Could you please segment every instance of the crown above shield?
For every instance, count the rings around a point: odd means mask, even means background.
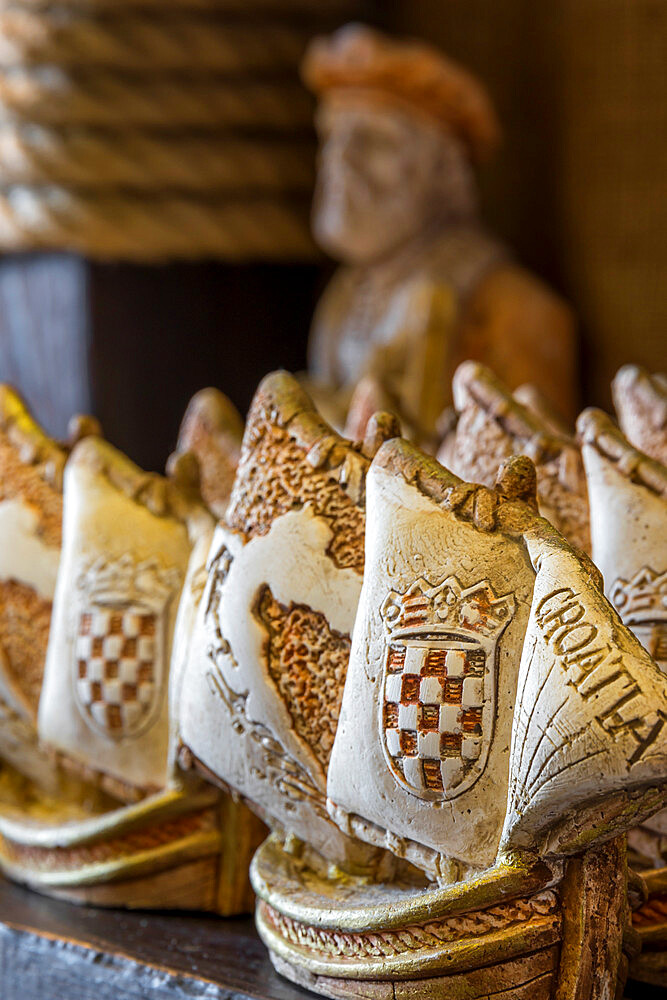
[[[118,601],[143,603],[159,609],[181,585],[181,575],[176,567],[163,567],[154,557],[138,563],[127,553],[113,561],[103,555],[95,558],[85,570],[78,575],[77,582],[78,588],[86,593],[91,601],[102,604],[111,604]]]
[[[403,595],[391,590],[379,611],[390,635],[394,637],[433,630],[452,629],[491,639],[496,639],[506,626],[513,615],[515,607],[515,598],[511,594],[498,596],[489,580],[483,580],[468,588],[463,588],[455,576],[449,576],[436,586],[430,585],[423,577],[414,582]]]
[[[621,578],[615,581],[610,592],[610,599],[625,623],[630,625],[656,621],[667,621],[667,571],[660,573],[649,567],[642,567],[629,581]]]

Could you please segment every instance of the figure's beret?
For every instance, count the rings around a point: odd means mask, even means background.
[[[336,90],[349,89],[373,92],[408,103],[424,112],[446,129],[455,132],[466,144],[475,160],[485,159],[496,147],[500,138],[500,127],[488,94],[482,85],[473,75],[426,44],[415,41],[396,41],[365,25],[349,24],[329,36],[314,38],[306,51],[302,65],[302,74],[305,84],[317,95]]]

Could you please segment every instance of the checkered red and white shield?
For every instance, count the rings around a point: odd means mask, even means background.
[[[154,711],[160,694],[161,678],[161,617],[151,610],[137,605],[120,607],[94,605],[80,612],[75,645],[74,668],[74,686],[79,707],[87,721],[104,734],[115,739],[135,735],[144,728]]]
[[[450,798],[469,788],[479,775],[491,736],[489,732],[493,697],[493,679],[489,675],[489,650],[467,637],[440,639],[397,639],[387,645],[385,656],[382,713],[382,734],[385,757],[397,781],[419,797],[433,800]]]

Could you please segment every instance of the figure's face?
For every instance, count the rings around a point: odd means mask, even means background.
[[[319,108],[317,124],[320,141],[320,159],[313,211],[313,230],[316,239],[325,251],[336,258],[355,263],[369,263],[390,252],[422,229],[425,223],[432,196],[442,137],[436,126],[403,109],[380,105],[326,102]]]

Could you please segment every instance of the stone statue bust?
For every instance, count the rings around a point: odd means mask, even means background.
[[[392,405],[414,436],[427,440],[434,435],[437,419],[450,401],[451,377],[459,361],[472,357],[489,365],[513,388],[523,382],[533,382],[568,416],[575,408],[575,335],[571,310],[542,283],[513,262],[505,246],[485,232],[479,218],[475,165],[492,154],[500,138],[499,124],[484,88],[473,76],[423,43],[394,41],[365,26],[353,24],[312,42],[303,62],[303,79],[318,97],[319,169],[313,212],[313,234],[323,249],[341,263],[323,296],[314,317],[309,348],[310,387],[329,418],[342,425],[360,378],[370,396],[367,410]]]

